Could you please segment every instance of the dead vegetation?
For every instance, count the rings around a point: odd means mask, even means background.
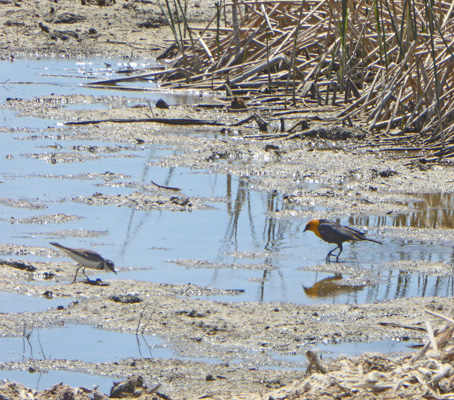
[[[142,73],[139,78],[160,78],[163,86],[219,90],[224,88],[229,96],[246,96],[255,106],[265,104],[274,110],[289,110],[292,114],[323,106],[334,112],[325,122],[344,122],[366,129],[383,143],[390,143],[403,149],[430,150],[432,158],[454,156],[454,90],[452,42],[454,36],[453,4],[448,2],[402,1],[305,0],[301,2],[289,0],[269,1],[236,1],[218,6],[217,14],[204,29],[191,27],[184,16],[184,7],[177,1],[174,8],[162,8],[174,32],[175,43],[164,56],[173,59],[172,67],[168,70]],[[226,24],[223,18],[226,10],[232,10],[232,24]],[[278,118],[276,113],[270,117]]]
[[[389,399],[408,398],[452,399],[454,395],[454,371],[452,365],[454,357],[454,320],[427,310],[426,312],[446,322],[441,328],[433,329],[431,323],[426,321],[428,337],[427,343],[420,352],[397,360],[393,360],[383,356],[375,355],[364,355],[360,357],[348,358],[340,358],[327,368],[323,367],[320,361],[310,351],[307,355],[310,362],[308,372],[314,367],[318,371],[290,387],[286,387],[266,395],[276,400],[304,398],[304,399],[337,398],[385,398]]]

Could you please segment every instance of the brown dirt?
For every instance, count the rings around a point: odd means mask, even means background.
[[[149,58],[155,56],[171,45],[172,34],[160,9],[158,1],[118,1],[106,6],[97,6],[88,1],[83,5],[78,1],[8,1],[2,3],[2,13],[0,17],[1,53],[4,57],[38,56],[83,57],[93,56],[134,58],[139,57]],[[215,9],[214,4],[197,0],[189,2],[189,18],[195,24],[203,23],[212,17]]]

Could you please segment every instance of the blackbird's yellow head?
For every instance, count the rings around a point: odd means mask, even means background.
[[[317,219],[313,219],[308,222],[304,230],[304,232],[308,230],[312,231],[313,232],[319,237],[321,238],[321,236],[318,228],[320,224],[320,221]]]

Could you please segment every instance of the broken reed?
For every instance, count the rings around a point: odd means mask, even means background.
[[[416,132],[423,143],[442,152],[445,145],[454,145],[454,86],[452,44],[454,36],[454,20],[450,17],[454,8],[454,3],[423,0],[383,0],[343,1],[327,0],[236,1],[218,5],[216,16],[204,29],[190,27],[181,15],[184,9],[178,0],[174,0],[174,8],[166,1],[166,13],[180,51],[174,62],[172,72],[162,73],[163,85],[183,85],[188,88],[221,89],[227,81],[234,90],[256,93],[264,86],[282,96],[291,95],[295,103],[309,95],[320,104],[335,101],[341,118],[357,121],[386,136]],[[225,11],[233,8],[239,25],[222,27],[220,22],[221,6]],[[179,15],[184,24],[175,20]]]

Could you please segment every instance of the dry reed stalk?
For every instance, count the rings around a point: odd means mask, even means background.
[[[340,119],[358,121],[363,127],[385,136],[392,134],[397,140],[409,131],[420,135],[420,143],[430,146],[444,146],[454,142],[454,53],[451,49],[454,43],[454,21],[450,16],[454,9],[454,2],[440,1],[431,3],[426,0],[374,2],[370,0],[306,0],[302,2],[289,0],[245,1],[237,0],[221,5],[233,9],[233,27],[212,27],[214,17],[204,29],[191,28],[187,24],[184,8],[178,0],[174,0],[176,19],[172,19],[171,3],[166,0],[167,12],[180,52],[173,62],[173,68],[168,71],[153,72],[149,76],[160,77],[164,86],[184,83],[187,88],[213,87],[219,89],[228,78],[233,88],[249,89],[252,95],[264,83],[276,90],[291,85],[294,97],[311,95],[319,102],[335,101]]]

